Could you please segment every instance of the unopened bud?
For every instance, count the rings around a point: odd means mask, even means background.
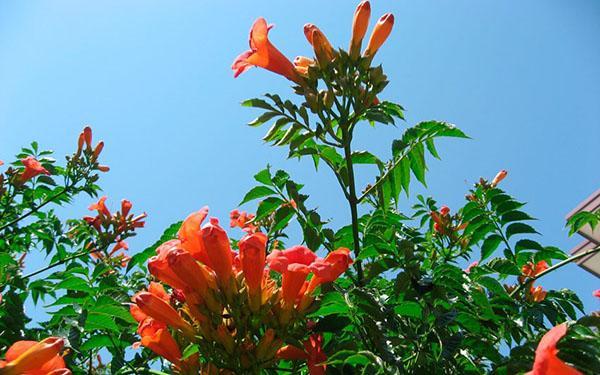
[[[389,36],[393,27],[394,21],[394,17],[392,13],[387,13],[380,18],[376,24],[374,28],[366,48],[363,55],[366,57],[373,57]]]

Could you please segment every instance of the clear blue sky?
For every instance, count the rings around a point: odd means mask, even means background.
[[[114,208],[122,197],[132,199],[135,211],[148,211],[148,225],[130,245],[134,253],[155,241],[165,227],[205,204],[223,221],[252,185],[252,175],[268,163],[290,170],[294,179],[305,183],[313,204],[337,226],[347,223],[349,213],[332,177],[324,170],[316,173],[309,161],[284,160],[285,150],[266,147],[260,139],[264,131],[245,126],[257,113],[238,104],[241,100],[268,92],[289,93],[287,80],[255,68],[234,81],[229,67],[234,57],[247,48],[248,29],[258,15],[277,25],[270,38],[289,57],[311,54],[301,29],[305,22],[317,23],[335,45],[347,46],[355,2],[351,1],[94,1],[0,1],[0,159],[7,160],[23,145],[34,139],[63,155],[74,150],[76,138],[84,124],[92,124],[96,136],[107,141],[103,159],[113,169],[100,181]],[[500,169],[507,169],[510,175],[501,186],[528,204],[527,210],[540,220],[534,224],[544,236],[541,242],[568,250],[580,240],[568,237],[564,225],[564,214],[600,186],[597,152],[600,132],[600,4],[596,0],[560,1],[372,1],[374,17],[391,10],[397,18],[393,34],[377,56],[392,82],[382,98],[404,104],[409,125],[432,118],[457,123],[473,140],[444,140],[439,147],[443,160],[431,162],[428,193],[452,208],[462,205],[467,188],[480,176],[491,177]],[[590,294],[600,282],[574,265],[539,281],[547,288],[570,288],[578,292],[589,311],[600,307]],[[394,128],[361,128],[357,146],[371,148],[381,155],[388,156],[391,140],[400,135],[405,125]],[[81,217],[90,201],[85,197],[67,209],[66,214]],[[360,181],[367,184],[368,173]]]

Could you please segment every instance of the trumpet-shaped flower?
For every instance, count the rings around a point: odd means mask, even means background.
[[[562,361],[557,355],[559,351],[557,348],[557,344],[562,337],[567,333],[567,325],[563,323],[553,328],[544,335],[540,341],[536,350],[534,363],[532,371],[528,372],[527,375],[581,375],[579,371]]]
[[[266,258],[266,247],[267,237],[264,233],[256,232],[258,233],[249,234],[243,237],[238,243],[239,249],[239,255],[241,266],[251,299],[260,302],[260,295],[264,273],[265,262]]]
[[[32,156],[29,156],[21,160],[25,168],[23,172],[19,175],[19,182],[23,183],[41,174],[50,175],[50,172],[42,166],[42,164]]]
[[[0,373],[4,375],[18,375],[61,374],[66,375],[72,373],[65,367],[65,363],[60,353],[64,345],[64,339],[56,337],[49,337],[39,342],[31,341],[17,341],[10,347],[6,353],[6,361],[0,361]]]
[[[178,237],[181,242],[181,247],[186,250],[198,260],[203,263],[210,266],[210,262],[206,252],[200,229],[203,222],[208,214],[208,207],[205,206],[198,211],[191,214],[185,219],[178,233]]]
[[[256,20],[251,28],[249,40],[250,50],[239,55],[232,64],[232,68],[234,71],[234,77],[238,76],[253,66],[261,67],[283,76],[292,81],[297,83],[301,82],[301,77],[295,72],[293,64],[269,41],[268,34],[273,25],[267,25],[266,20],[261,17]]]
[[[215,272],[218,278],[224,285],[228,282],[232,275],[232,251],[230,246],[229,239],[225,231],[219,224],[218,219],[214,218],[211,218],[209,223],[206,224],[201,230],[202,239],[204,243],[207,255],[210,262],[210,266]]]

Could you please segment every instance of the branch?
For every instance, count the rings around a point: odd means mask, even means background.
[[[32,272],[22,277],[25,279],[32,277],[48,270],[65,263],[71,260],[78,258],[82,256],[91,254],[102,251],[104,248],[96,248],[96,249],[88,251],[87,250],[83,252],[77,253],[58,261],[54,262],[47,266]]]
[[[600,252],[600,245],[594,248],[575,255],[556,264],[541,272],[535,276],[531,278],[525,283],[519,284],[516,289],[512,291],[509,295],[513,297],[527,284],[538,279],[539,278],[564,266],[572,262],[585,257],[592,254]]]
[[[26,213],[19,217],[0,227],[0,232],[7,228],[11,226],[28,217],[38,211],[46,205],[52,202],[59,197],[64,194],[68,192],[73,185],[67,186],[60,192],[55,194],[38,206],[32,209]]]

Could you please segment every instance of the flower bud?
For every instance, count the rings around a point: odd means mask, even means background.
[[[492,188],[493,187],[497,186],[507,175],[509,173],[505,170],[501,170],[501,171],[497,173],[497,174],[494,178],[491,183]]]
[[[352,57],[359,57],[361,45],[367,30],[371,11],[369,1],[363,1],[358,5],[354,14],[353,22],[352,27],[352,34],[349,51]]]
[[[100,141],[95,148],[93,152],[92,159],[93,160],[95,161],[98,157],[102,151],[104,147],[104,142],[102,141]]]
[[[83,129],[84,140],[86,144],[86,149],[90,150],[91,149],[92,139],[92,131],[91,127],[87,126]]]
[[[387,13],[381,17],[376,24],[370,38],[367,46],[363,54],[365,57],[372,58],[390,35],[394,22],[394,17],[392,13]]]
[[[304,27],[304,32],[306,37],[309,42],[313,47],[316,56],[320,66],[326,66],[335,57],[335,53],[331,44],[326,37],[318,27],[313,24],[306,24]]]

